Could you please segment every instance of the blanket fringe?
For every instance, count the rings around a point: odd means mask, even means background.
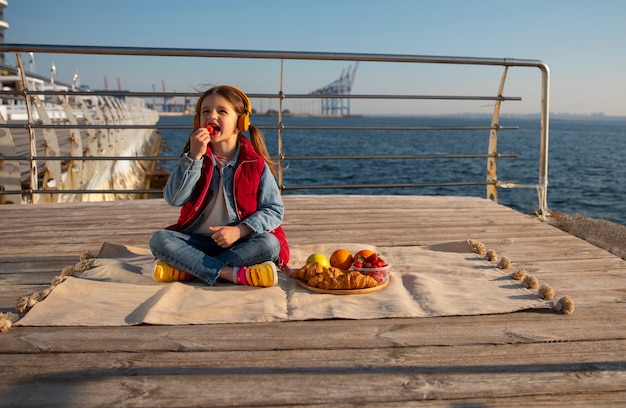
[[[51,281],[51,286],[43,290],[34,292],[32,294],[23,296],[18,299],[16,307],[16,311],[19,313],[26,313],[36,304],[42,301],[51,293],[53,289],[64,281],[70,276],[76,276],[75,273],[78,274],[90,269],[93,265],[94,261],[91,254],[87,251],[86,251],[81,254],[79,262],[74,265],[70,265],[63,268],[60,274]]]
[[[11,328],[13,323],[17,320],[17,316],[10,312],[6,312],[8,313],[0,313],[0,333],[5,333]]]
[[[548,284],[543,284],[539,285],[538,279],[534,276],[529,274],[526,270],[522,268],[510,274],[511,278],[517,281],[521,281],[520,284],[529,290],[533,290],[537,289],[537,296],[542,299],[547,300],[553,300],[555,292],[553,288]],[[493,262],[497,261],[497,255],[495,250],[487,250],[485,245],[481,242],[470,238],[468,242],[471,248],[472,252],[484,257],[488,262]],[[574,301],[570,296],[564,295],[555,302],[552,302],[552,310],[557,313],[571,315],[574,311]],[[509,269],[512,265],[511,259],[504,255],[497,264],[498,269]]]

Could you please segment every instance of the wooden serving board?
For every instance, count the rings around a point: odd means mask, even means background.
[[[390,282],[391,276],[389,276],[389,279],[385,282],[375,287],[360,289],[323,289],[316,287],[310,286],[305,281],[297,280],[298,284],[302,287],[310,291],[317,293],[339,295],[350,295],[365,294],[370,293],[377,292],[385,288]]]

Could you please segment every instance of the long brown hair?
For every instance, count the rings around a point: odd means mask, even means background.
[[[246,102],[247,96],[243,92],[233,87],[225,85],[221,85],[210,88],[201,95],[196,103],[194,121],[194,129],[200,128],[200,111],[202,102],[206,96],[213,94],[218,94],[227,100],[233,107],[235,111],[239,116],[238,125],[242,117],[251,113],[248,109],[249,98]],[[267,149],[263,135],[261,131],[253,125],[249,124],[248,130],[251,142],[255,151],[263,157],[274,177],[276,177],[276,164],[271,158]],[[190,141],[189,138],[183,150],[183,154],[190,150]],[[240,128],[239,137],[245,137],[243,134],[243,129]]]

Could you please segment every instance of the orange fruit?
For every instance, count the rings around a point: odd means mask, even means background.
[[[330,261],[330,265],[337,268],[344,270],[348,270],[352,264],[353,258],[351,252],[345,249],[338,249],[331,254]]]
[[[362,259],[366,259],[371,255],[375,253],[376,252],[367,249],[363,249],[363,250],[357,252],[354,256],[354,260],[355,260],[360,257],[364,258]]]

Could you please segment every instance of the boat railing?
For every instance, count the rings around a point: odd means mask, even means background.
[[[278,183],[282,191],[299,190],[381,188],[476,185],[485,186],[487,198],[498,201],[498,188],[536,188],[538,195],[537,213],[542,217],[547,214],[549,99],[549,68],[540,60],[382,54],[268,51],[126,47],[37,45],[29,44],[0,44],[0,53],[15,53],[19,62],[21,53],[95,55],[145,57],[271,60],[279,62],[279,79],[276,92],[247,94],[252,99],[277,101],[276,124],[258,127],[275,131],[277,140]],[[27,116],[21,121],[0,117],[0,201],[9,202],[8,197],[22,196],[21,202],[37,202],[34,197],[58,195],[77,197],[93,195],[118,197],[122,194],[153,195],[161,193],[161,189],[143,188],[92,188],[60,186],[73,166],[88,166],[90,162],[123,162],[134,161],[151,162],[176,160],[178,156],[94,152],[95,149],[70,150],[64,154],[47,146],[46,132],[66,133],[71,140],[78,133],[96,132],[99,144],[104,137],[113,138],[115,133],[137,130],[190,129],[185,125],[165,125],[130,116],[126,108],[117,105],[119,98],[163,99],[180,97],[188,101],[198,97],[198,92],[155,92],[150,92],[93,90],[55,82],[53,87],[30,86],[26,78],[18,86],[1,88],[0,97],[5,103],[23,105]],[[311,93],[291,92],[284,79],[284,62],[293,61],[347,61],[355,63],[409,64],[502,67],[498,91],[492,95],[475,95],[350,93],[351,84],[342,84],[343,91],[324,89]],[[483,126],[307,126],[288,123],[285,102],[291,100],[316,101],[327,107],[335,107],[339,116],[348,116],[351,112],[345,110],[345,102],[359,100],[381,103],[392,101],[482,101],[494,104],[489,123]],[[372,153],[363,155],[287,155],[285,147],[290,141],[286,134],[302,130],[320,132],[341,130],[394,132],[399,131],[485,131],[488,135],[488,150],[483,154],[423,154],[389,155]],[[486,159],[484,179],[472,181],[443,181],[432,183],[395,183],[383,182],[368,184],[287,184],[283,172],[286,163],[309,160],[412,160],[433,158],[452,159]],[[521,101],[521,97],[504,95],[504,87],[508,71],[512,67],[539,69],[541,77],[538,85],[540,120],[538,136],[538,184],[522,184],[498,179],[497,160],[516,157],[515,153],[505,154],[498,152],[498,133],[505,130],[515,130],[518,126],[501,126],[500,121],[501,106],[504,101]],[[99,119],[67,118],[68,104],[81,103],[86,116],[97,103],[103,109],[117,112]],[[30,149],[26,152],[10,154],[15,148],[14,133],[27,132]],[[52,183],[36,172],[43,162],[43,167],[63,167]],[[61,113],[59,117],[52,116],[45,118],[34,114],[36,103],[57,107],[49,110]],[[46,78],[26,73],[23,66],[13,72],[3,65],[4,74],[34,78],[40,82]],[[20,171],[20,187],[14,182],[16,162],[28,164],[28,172]],[[43,138],[37,141],[36,132],[43,132]],[[42,141],[44,146],[34,146]],[[131,134],[123,133],[126,138]]]

